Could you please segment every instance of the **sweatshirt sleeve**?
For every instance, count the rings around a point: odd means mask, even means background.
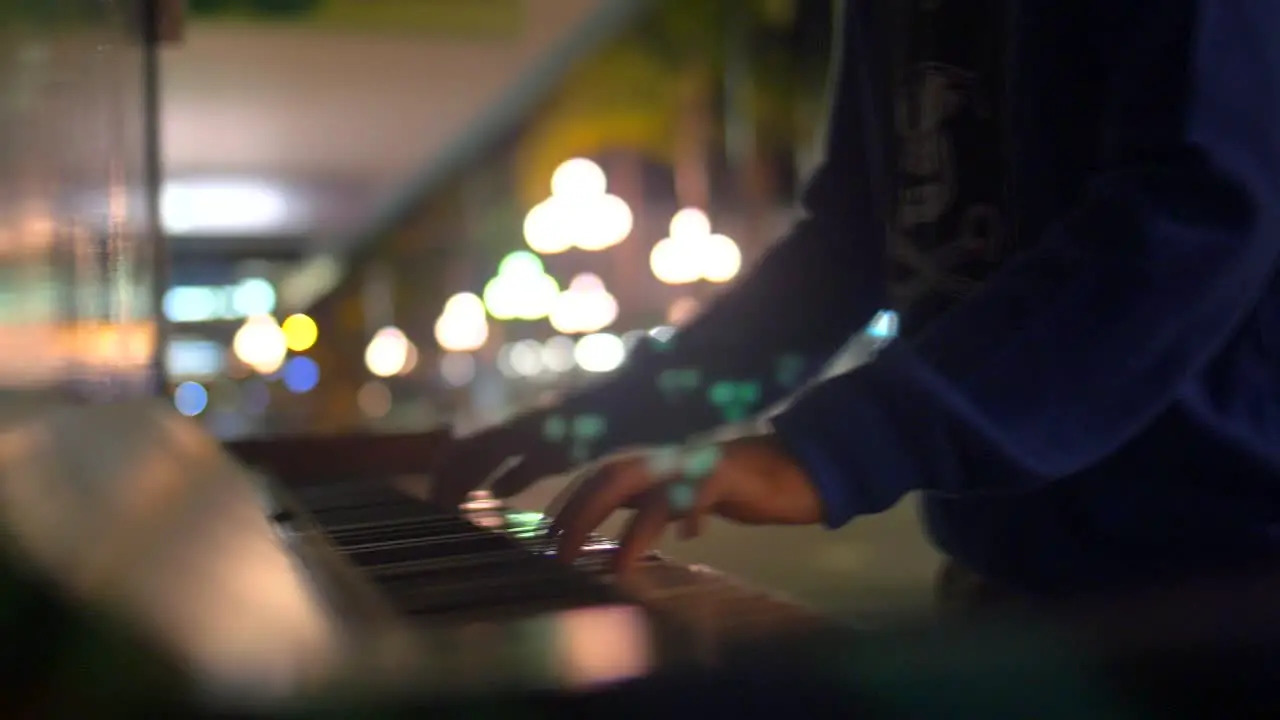
[[[773,422],[776,431],[804,465],[824,496],[828,524],[837,527],[857,515],[885,510],[911,489],[960,494],[1024,490],[1089,467],[1122,446],[1175,401],[1180,389],[1218,353],[1264,295],[1277,270],[1280,245],[1280,47],[1272,37],[1280,22],[1280,5],[1264,0],[1112,1],[1096,11],[1109,19],[1104,55],[1109,81],[1103,162],[1075,211],[1055,224],[1041,242],[915,342],[894,344],[871,364],[818,386]]]
[[[749,416],[795,392],[885,305],[882,202],[874,196],[882,159],[868,156],[869,148],[884,148],[884,143],[866,142],[876,123],[867,115],[876,89],[869,84],[872,49],[855,41],[848,30],[857,19],[847,15],[842,24],[840,60],[824,161],[803,196],[804,218],[747,273],[699,317],[667,342],[640,344],[619,373],[563,403],[561,409],[571,415],[589,413],[603,416],[607,433],[595,447],[595,455],[628,445],[674,442],[726,423],[725,402]]]

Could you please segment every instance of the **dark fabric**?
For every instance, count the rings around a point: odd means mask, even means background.
[[[1026,609],[1034,605],[1031,600],[982,577],[952,560],[945,560],[936,575],[934,592],[937,608],[941,617],[962,619],[977,615],[995,614],[1001,611]]]

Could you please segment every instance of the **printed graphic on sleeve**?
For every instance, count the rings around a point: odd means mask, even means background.
[[[1004,0],[990,0],[984,3],[961,3],[932,0],[920,4],[908,23],[907,60],[894,101],[894,129],[897,139],[898,193],[890,240],[890,285],[894,306],[903,315],[904,331],[910,333],[933,319],[955,301],[972,293],[1008,255],[1006,156],[1008,122],[1005,99]]]

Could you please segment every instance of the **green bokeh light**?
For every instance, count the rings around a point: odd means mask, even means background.
[[[542,430],[544,439],[550,442],[558,443],[564,441],[568,432],[568,426],[564,418],[558,415],[552,415],[544,420]]]
[[[691,481],[700,481],[712,473],[722,457],[722,451],[719,444],[709,444],[686,451],[684,455],[681,468],[684,479]]]
[[[575,416],[572,423],[572,434],[575,439],[582,440],[595,440],[604,436],[607,428],[607,423],[604,416],[593,414]]]
[[[695,487],[687,483],[677,482],[667,485],[667,498],[670,509],[678,513],[684,513],[693,509],[697,499],[697,491]]]

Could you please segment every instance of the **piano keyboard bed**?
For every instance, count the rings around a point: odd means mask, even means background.
[[[706,567],[681,565],[652,553],[636,571],[621,579],[610,573],[610,556],[617,545],[603,538],[593,538],[572,568],[556,561],[543,516],[513,511],[490,499],[463,505],[463,514],[444,513],[379,481],[349,481],[312,485],[292,491],[292,503],[301,510],[303,523],[321,533],[330,545],[365,577],[397,612],[419,625],[495,622],[578,608],[628,603],[642,606],[660,633],[688,646],[700,657],[737,643],[780,634],[793,635],[820,630],[826,621],[796,603],[744,585]]]

